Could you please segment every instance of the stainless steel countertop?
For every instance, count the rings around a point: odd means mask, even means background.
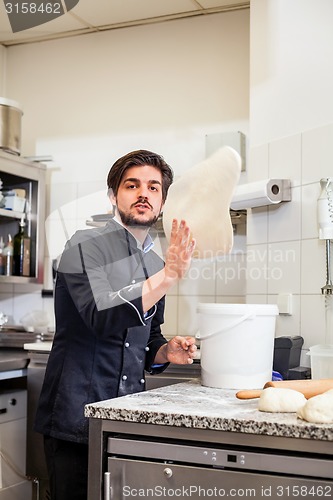
[[[25,369],[29,362],[29,354],[22,349],[18,349],[2,348],[0,350],[0,372],[8,371],[13,370]]]

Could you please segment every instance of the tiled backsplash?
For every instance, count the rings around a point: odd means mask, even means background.
[[[257,256],[249,265],[252,269],[266,266],[270,273],[268,279],[252,279],[250,269],[247,284],[247,302],[277,303],[278,293],[293,293],[293,316],[278,316],[276,335],[301,335],[305,338],[304,349],[325,341],[325,297],[321,295],[321,288],[325,283],[326,275],[325,252],[325,243],[318,239],[317,202],[320,192],[320,178],[333,176],[333,125],[328,125],[253,148],[250,153],[249,181],[253,181],[265,178],[283,177],[292,179],[292,201],[281,206],[250,210],[248,215],[247,234],[247,250]],[[275,267],[276,275],[272,275]]]

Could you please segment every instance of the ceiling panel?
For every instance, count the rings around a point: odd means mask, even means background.
[[[83,24],[82,21],[68,14],[65,14],[49,22],[15,33],[13,33],[8,17],[2,5],[0,7],[0,44],[7,41],[15,43],[15,41],[19,42],[26,39],[32,39],[36,37],[47,36],[52,36],[53,34],[62,33],[70,31],[80,30],[86,28],[86,24]]]
[[[18,43],[28,43],[40,39],[50,39],[75,34],[79,34],[100,29],[111,29],[123,24],[136,22],[147,23],[151,20],[158,19],[168,16],[173,18],[190,16],[195,14],[204,13],[204,9],[213,9],[228,10],[232,8],[249,8],[249,0],[242,2],[238,0],[79,0],[78,4],[69,12],[47,23],[17,33],[13,33],[6,13],[4,3],[0,1],[0,44],[11,45]]]
[[[16,33],[12,33],[12,29],[7,16],[0,15],[0,42],[3,40],[11,39],[15,40],[16,39],[49,34],[81,29],[87,26],[83,25],[81,21],[71,16],[65,14],[55,19],[50,22]]]
[[[201,9],[194,0],[102,0],[94,1],[95,7],[92,8],[92,0],[80,0],[72,12],[95,26],[106,25],[127,22],[137,20],[163,16],[178,13],[186,12]]]
[[[225,8],[229,7],[233,9],[239,6],[241,7],[245,5],[250,5],[250,1],[232,0],[197,0],[204,9],[214,8],[225,7]]]

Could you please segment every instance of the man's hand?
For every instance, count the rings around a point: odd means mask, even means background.
[[[165,264],[164,268],[160,271],[153,275],[144,282],[142,289],[142,303],[144,312],[148,311],[153,305],[157,303],[178,280],[184,277],[190,266],[191,260],[195,246],[195,240],[191,237],[190,230],[185,221],[182,220],[179,225],[176,219],[173,222],[170,240],[170,244],[166,253]]]
[[[189,228],[183,219],[178,226],[177,219],[173,219],[172,228],[170,239],[170,244],[166,253],[165,268],[165,274],[166,278],[170,278],[172,280],[177,280],[184,277],[189,267],[195,246],[195,240],[191,237]]]
[[[162,346],[157,353],[155,358],[154,363],[159,364],[163,364],[167,362],[178,364],[192,364],[194,359],[196,355],[197,347],[195,344],[195,338],[189,337],[175,336],[167,343]]]

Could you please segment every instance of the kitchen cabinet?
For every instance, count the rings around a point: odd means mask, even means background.
[[[167,496],[190,497],[195,500],[205,497],[266,497],[287,499],[296,496],[308,499],[320,497],[331,497],[333,492],[333,463],[332,454],[333,430],[330,424],[313,424],[297,419],[296,414],[272,414],[258,411],[258,400],[242,401],[237,399],[234,391],[201,386],[199,380],[192,381],[87,405],[84,414],[90,418],[89,447],[89,475],[88,500],[106,500],[128,496],[156,497]]]
[[[18,366],[22,367],[27,361],[27,356],[23,353],[13,351],[4,353],[0,349],[0,355],[2,363],[1,370],[4,368],[9,371],[0,371],[0,500],[31,500],[32,496],[32,484],[26,475],[26,450],[27,418],[27,400],[26,377],[19,373]]]
[[[28,404],[27,425],[27,461],[26,472],[29,477],[33,479],[35,490],[34,500],[46,500],[50,498],[49,484],[46,463],[44,453],[43,436],[33,430],[34,421],[44,377],[50,350],[52,346],[52,342],[38,342],[24,344],[24,348],[30,360],[27,370]]]
[[[45,232],[44,228],[45,220],[45,192],[46,166],[35,162],[28,161],[23,158],[7,153],[0,152],[0,178],[3,184],[2,191],[8,190],[23,189],[26,194],[26,201],[24,212],[0,208],[0,235],[6,243],[9,233],[13,238],[19,229],[19,223],[23,214],[26,224],[26,231],[31,240],[30,259],[30,276],[26,277],[20,276],[6,276],[0,275],[0,283],[43,283],[44,239]]]

